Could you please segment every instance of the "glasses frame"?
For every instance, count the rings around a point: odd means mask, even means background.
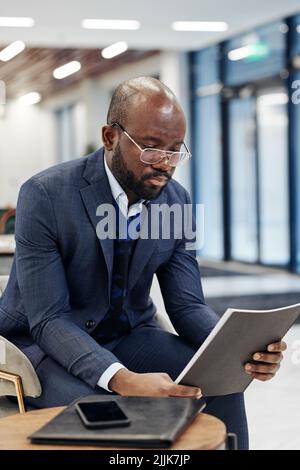
[[[140,146],[123,127],[117,122],[115,122],[110,125],[115,128],[118,127],[130,140],[140,151],[141,152],[140,156],[140,160],[144,163],[150,165],[154,165],[158,163],[159,163],[166,158],[168,159],[168,163],[172,166],[175,167],[179,164],[173,165],[170,162],[171,157],[175,154],[181,154],[184,152],[176,151],[171,151],[154,148],[148,148],[142,149]],[[147,151],[147,149],[160,152],[164,155],[156,162],[154,163],[151,163],[143,161],[142,156],[145,151]],[[183,144],[189,157],[182,162],[183,163],[187,162],[192,156],[191,152],[183,140]]]

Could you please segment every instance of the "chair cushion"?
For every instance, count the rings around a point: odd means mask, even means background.
[[[41,395],[41,386],[36,373],[31,363],[24,353],[18,349],[15,345],[10,342],[4,337],[0,336],[0,371],[8,372],[19,375],[21,377],[25,396],[29,396],[36,397]],[[0,396],[7,395],[16,395],[14,384],[12,382],[0,379]],[[9,276],[0,276],[0,297],[5,289],[8,281]]]
[[[22,379],[24,395],[34,397],[40,396],[41,392],[41,386],[37,375],[31,363],[24,353],[18,349],[15,345],[10,342],[4,337],[0,336],[0,369],[1,371],[19,375]],[[4,379],[0,379],[0,396],[5,395],[16,395],[15,387],[13,383]]]

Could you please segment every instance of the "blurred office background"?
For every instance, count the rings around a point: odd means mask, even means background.
[[[123,80],[140,75],[151,75],[162,80],[175,92],[186,113],[188,123],[187,142],[194,154],[189,164],[176,170],[176,177],[191,193],[193,202],[205,204],[205,240],[199,259],[207,302],[221,315],[230,306],[265,309],[300,302],[300,5],[298,0],[253,0],[247,3],[236,0],[191,0],[167,2],[158,1],[116,0],[111,4],[95,0],[42,3],[35,0],[0,1],[0,274],[9,274],[14,248],[13,234],[16,201],[21,184],[35,173],[54,164],[80,157],[101,146],[101,126],[105,124],[108,104],[114,88]],[[300,449],[300,353],[300,325],[296,324],[287,336],[289,347],[282,370],[275,380],[267,384],[253,383],[246,393],[252,449]],[[124,23],[104,22],[98,20],[122,20]]]

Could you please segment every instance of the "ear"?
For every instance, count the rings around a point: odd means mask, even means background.
[[[104,146],[107,151],[113,151],[118,141],[118,131],[110,125],[106,125],[102,127],[102,139]]]

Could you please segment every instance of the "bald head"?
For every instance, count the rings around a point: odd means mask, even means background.
[[[126,193],[130,204],[140,199],[152,199],[158,196],[171,178],[175,170],[175,166],[170,163],[168,158],[161,157],[163,149],[172,153],[180,152],[183,145],[186,126],[185,117],[180,105],[172,91],[165,85],[153,77],[138,77],[124,82],[119,85],[113,94],[108,113],[106,125],[102,129],[102,137],[105,149],[105,158],[112,172]],[[158,160],[153,163],[142,160],[142,153],[147,150],[154,149],[158,152]],[[120,126],[111,126],[115,123]]]
[[[174,94],[167,86],[155,78],[148,76],[143,76],[131,79],[130,79],[120,84],[113,93],[107,116],[107,123],[111,124],[115,122],[121,123],[125,127],[130,119],[137,114],[135,113],[142,108],[149,109],[148,107],[154,104],[157,109],[161,108],[162,111],[168,113],[175,110],[183,115],[183,111]]]

